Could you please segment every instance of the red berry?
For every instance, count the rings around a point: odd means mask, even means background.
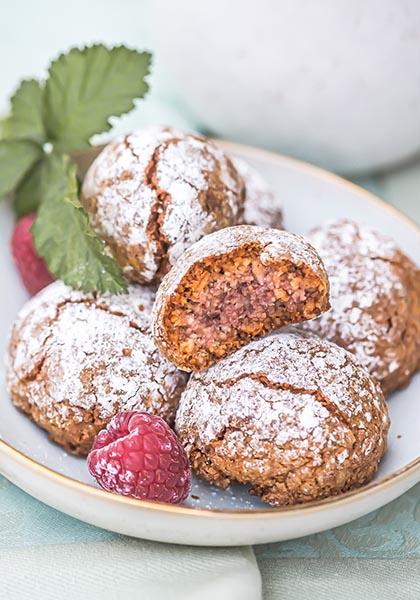
[[[109,423],[106,428],[98,433],[87,459],[88,468],[90,473],[104,489],[120,494],[137,498],[173,503],[181,502],[189,495],[191,484],[191,471],[185,451],[174,433],[162,418],[143,412],[129,411],[117,414]]]
[[[16,224],[11,239],[11,250],[15,264],[25,287],[30,294],[34,295],[42,289],[55,280],[49,272],[43,259],[39,257],[35,249],[31,231],[32,225],[35,219],[35,214],[32,213],[21,218]]]

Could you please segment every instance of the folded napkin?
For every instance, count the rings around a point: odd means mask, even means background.
[[[121,536],[84,524],[42,504],[0,477],[0,597],[9,600],[73,600],[85,598],[91,600],[133,599],[152,600],[261,600],[261,579],[252,548],[199,548],[156,543]]]
[[[40,597],[44,600],[107,599],[176,600],[259,600],[261,596],[260,574],[251,548],[225,549],[211,549],[173,546],[124,538],[99,542],[34,546],[10,550],[0,555],[1,597],[11,600],[33,600]]]
[[[418,600],[420,596],[420,559],[393,560],[381,559],[337,559],[332,557],[328,559],[273,559],[260,563],[262,577],[264,582],[263,591],[264,600],[405,600]]]

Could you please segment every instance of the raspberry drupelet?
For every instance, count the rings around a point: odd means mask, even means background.
[[[174,433],[162,418],[158,416],[136,411],[121,412],[113,418],[105,429],[98,434],[88,457],[88,468],[91,474],[104,489],[119,494],[145,500],[152,500],[170,503],[179,503],[189,495],[191,484],[191,472],[185,451]]]

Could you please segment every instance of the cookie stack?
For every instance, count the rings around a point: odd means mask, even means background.
[[[418,268],[387,238],[349,220],[321,226],[306,239],[283,230],[282,212],[272,191],[251,167],[225,154],[215,143],[203,137],[164,127],[150,127],[109,144],[92,164],[83,184],[81,200],[97,233],[104,239],[130,282],[128,294],[119,296],[73,291],[59,281],[50,285],[22,308],[12,329],[8,357],[8,384],[12,401],[69,451],[85,456],[98,432],[121,410],[141,410],[162,416],[176,431],[196,474],[223,488],[238,480],[271,505],[295,504],[338,494],[370,481],[385,451],[389,421],[384,395],[407,383],[420,364],[420,281]]]

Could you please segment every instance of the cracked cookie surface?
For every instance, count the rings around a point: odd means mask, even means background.
[[[140,283],[157,283],[176,261],[185,249],[205,235],[218,229],[240,222],[243,213],[244,193],[243,183],[231,161],[216,144],[204,137],[169,127],[151,126],[119,139],[108,145],[91,165],[83,183],[81,201],[89,215],[93,227],[104,239],[129,278]]]
[[[291,330],[254,341],[205,371],[193,374],[181,398],[176,418],[176,430],[196,473],[212,483],[224,488],[234,481],[250,485],[250,491],[272,505],[285,505],[305,502],[338,494],[366,483],[371,479],[385,450],[389,421],[386,404],[379,386],[356,361],[353,355],[338,346],[311,334]]]
[[[331,289],[331,310],[312,322],[305,323],[303,327],[351,351],[380,383],[385,394],[404,386],[409,382],[411,375],[420,367],[420,270],[397,246],[392,239],[377,232],[372,228],[347,220],[338,220],[314,229],[307,238],[315,246],[324,262],[329,277]]]
[[[157,293],[153,314],[153,333],[157,344],[167,358],[186,371],[198,371],[209,366],[254,338],[286,325],[315,317],[328,308],[328,280],[321,261],[313,248],[302,237],[283,231],[253,226],[243,225],[223,229],[205,237],[188,249],[164,279]]]
[[[71,452],[82,455],[88,453],[95,436],[118,411],[125,410],[143,410],[160,416],[171,423],[186,380],[184,375],[162,356],[155,345],[150,332],[150,316],[155,294],[150,290],[133,284],[126,295],[88,294],[72,290],[61,282],[55,282],[29,301],[19,313],[11,331],[7,360],[7,379],[8,389],[14,404],[48,432],[51,438]]]

